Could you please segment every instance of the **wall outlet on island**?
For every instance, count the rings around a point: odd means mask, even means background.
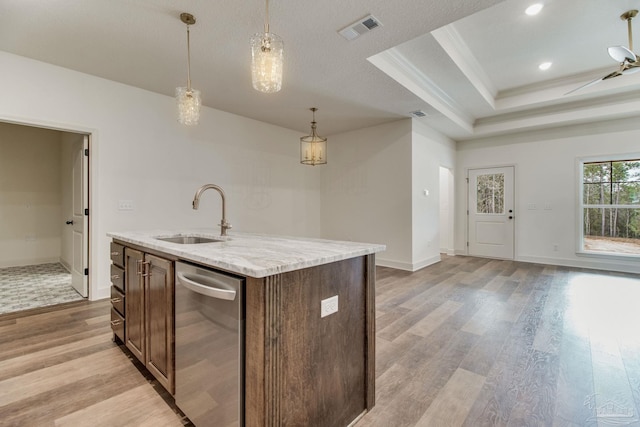
[[[338,295],[334,296],[321,301],[321,318],[323,318],[338,311]]]

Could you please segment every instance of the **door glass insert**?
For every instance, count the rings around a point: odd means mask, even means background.
[[[479,175],[477,178],[477,186],[476,190],[477,198],[477,213],[482,214],[504,214],[505,182],[505,178],[504,173],[498,173],[496,174],[491,174]]]

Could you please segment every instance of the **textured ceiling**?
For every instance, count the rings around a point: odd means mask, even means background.
[[[571,109],[590,121],[612,115],[582,114],[594,105],[615,103],[617,94],[625,93],[627,110],[621,109],[628,116],[635,107],[633,94],[640,89],[640,73],[615,79],[565,97],[565,92],[616,68],[605,47],[618,44],[626,45],[626,25],[618,16],[627,9],[640,8],[640,0],[546,0],[544,10],[536,17],[524,16],[523,9],[531,3],[520,0],[395,0],[354,0],[348,1],[270,0],[271,31],[283,37],[286,46],[283,90],[275,94],[261,94],[251,89],[249,37],[263,28],[264,1],[200,0],[1,0],[0,5],[0,50],[28,57],[171,96],[177,86],[186,85],[186,30],[178,15],[182,12],[192,13],[198,21],[191,29],[193,87],[202,90],[204,105],[303,132],[308,131],[309,107],[317,106],[318,132],[324,136],[408,117],[410,111],[421,109],[430,114],[423,121],[458,140],[524,129],[523,116],[537,127],[544,126],[544,109]],[[371,13],[383,26],[350,42],[339,36],[336,31]],[[543,59],[555,63],[547,73],[541,73],[536,67]],[[554,118],[547,125],[560,125]]]

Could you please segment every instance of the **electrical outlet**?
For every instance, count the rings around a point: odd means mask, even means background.
[[[338,295],[334,296],[321,301],[321,318],[325,317],[338,311]]]
[[[133,203],[133,201],[131,200],[119,200],[118,205],[118,210],[123,211],[130,211],[134,210]]]
[[[534,203],[529,203],[528,206],[528,210],[535,210],[537,209],[537,205]]]

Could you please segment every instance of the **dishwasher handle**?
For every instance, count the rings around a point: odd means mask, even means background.
[[[219,299],[227,300],[231,301],[235,299],[236,294],[235,290],[224,289],[210,286],[211,285],[221,285],[215,279],[208,277],[194,274],[189,276],[196,278],[195,277],[202,279],[202,282],[207,284],[199,283],[185,276],[185,274],[180,272],[177,276],[181,284],[190,290],[197,293],[207,296]]]

